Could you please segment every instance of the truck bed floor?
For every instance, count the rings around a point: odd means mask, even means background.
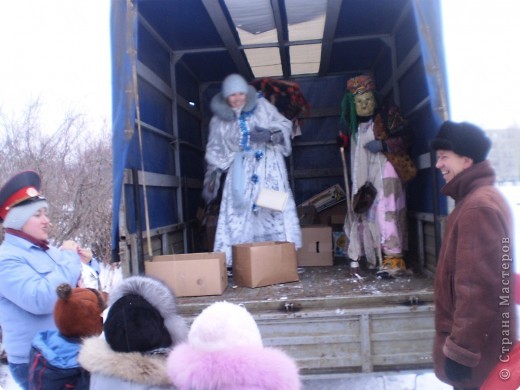
[[[235,284],[232,275],[228,279],[228,286],[222,295],[216,296],[184,297],[178,298],[178,302],[181,312],[197,311],[214,302],[223,300],[246,305],[252,311],[269,308],[278,308],[287,304],[324,307],[330,304],[337,306],[339,301],[350,307],[355,306],[360,307],[364,305],[398,303],[414,305],[433,301],[433,278],[429,276],[419,275],[411,273],[388,279],[381,279],[370,273],[352,272],[346,262],[336,260],[334,266],[322,267],[303,267],[297,268],[300,280],[296,282],[279,284],[256,288],[240,287]]]

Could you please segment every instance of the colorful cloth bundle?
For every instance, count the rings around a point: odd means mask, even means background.
[[[265,98],[269,100],[272,104],[276,106],[280,113],[293,122],[294,126],[293,131],[301,125],[302,120],[301,116],[309,114],[311,106],[306,100],[301,91],[299,84],[295,82],[283,80],[279,80],[270,78],[261,78],[250,83],[258,90],[261,91]]]

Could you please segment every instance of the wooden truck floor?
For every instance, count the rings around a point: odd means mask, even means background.
[[[194,314],[191,309],[197,310],[217,301],[227,301],[243,304],[253,311],[263,308],[280,306],[282,311],[291,311],[288,305],[275,305],[285,303],[292,303],[295,311],[294,304],[309,304],[313,301],[320,300],[322,305],[328,306],[327,299],[336,302],[343,299],[356,306],[361,305],[367,301],[374,302],[374,297],[382,303],[421,304],[433,301],[433,278],[429,276],[418,275],[411,272],[391,279],[380,279],[374,274],[352,272],[348,264],[336,258],[334,266],[324,267],[298,267],[299,281],[255,288],[242,287],[235,285],[231,275],[228,279],[228,286],[221,296],[181,297],[177,299],[181,310],[187,314]]]

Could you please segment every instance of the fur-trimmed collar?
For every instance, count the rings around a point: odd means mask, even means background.
[[[123,353],[113,351],[103,338],[96,337],[93,337],[85,339],[79,354],[78,359],[79,364],[93,375],[99,374],[99,375],[117,378],[127,382],[132,382],[154,386],[167,386],[172,384],[166,373],[166,364],[167,356],[163,355],[144,355],[138,352]]]
[[[231,121],[235,119],[235,114],[223,96],[221,92],[220,92],[212,98],[210,103],[210,107],[214,115],[218,117],[222,120],[227,122]],[[248,91],[246,95],[246,103],[242,111],[247,112],[254,110],[257,102],[257,92],[254,87],[249,85],[248,87]]]
[[[444,195],[452,197],[455,201],[457,203],[465,197],[471,192],[483,186],[493,186],[495,182],[495,173],[488,159],[484,161],[473,165],[472,166],[456,175],[452,180],[444,185],[441,189],[441,191]]]

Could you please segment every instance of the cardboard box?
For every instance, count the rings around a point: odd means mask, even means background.
[[[334,214],[330,216],[330,224],[334,229],[335,230],[343,230],[343,226],[345,222],[345,219],[346,215],[344,214]]]
[[[298,249],[297,254],[297,260],[298,266],[332,266],[333,264],[332,228],[329,226],[313,225],[315,226],[306,226],[302,227],[302,248]]]
[[[238,285],[253,288],[282,283],[299,281],[299,277],[297,271],[296,251],[293,243],[272,241],[270,242],[265,242],[238,244],[233,246],[233,276],[234,282]]]
[[[324,225],[332,225],[333,220],[336,222],[342,220],[341,224],[343,224],[346,215],[347,209],[347,205],[345,201],[343,201],[323,211],[318,214],[318,223]]]
[[[206,253],[178,254],[170,255],[154,256],[152,261],[145,261],[145,274],[156,278],[165,282],[175,293],[177,297],[192,296],[221,295],[226,288],[228,283],[225,256],[224,252],[208,252]]]

